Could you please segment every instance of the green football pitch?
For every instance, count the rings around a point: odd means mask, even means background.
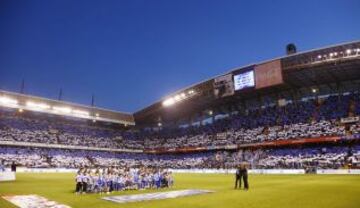
[[[81,207],[92,208],[110,208],[114,207],[135,208],[147,207],[158,208],[189,208],[193,207],[214,208],[237,208],[241,207],[278,208],[288,207],[295,208],[304,208],[308,207],[315,208],[356,208],[360,207],[360,176],[352,175],[249,175],[250,191],[236,190],[233,189],[234,178],[233,175],[218,174],[175,174],[175,186],[170,190],[191,189],[203,189],[215,191],[209,194],[170,199],[141,202],[136,202],[124,204],[120,204],[100,199],[105,195],[94,194],[76,195],[73,193],[74,187],[74,174],[50,173],[18,173],[16,182],[0,182],[0,195],[11,195],[36,194],[57,202],[71,206],[73,208]],[[148,190],[144,191],[124,191],[111,194],[116,195],[133,194],[151,192],[155,192],[155,190]],[[16,207],[3,199],[0,199],[0,208]],[[163,191],[167,191],[170,189],[164,189]]]

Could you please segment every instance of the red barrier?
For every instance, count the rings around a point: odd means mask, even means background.
[[[179,153],[198,152],[208,150],[234,150],[238,149],[254,147],[254,148],[269,147],[273,147],[286,146],[297,145],[308,144],[319,143],[336,142],[342,139],[338,136],[324,136],[326,137],[308,138],[297,139],[285,140],[272,141],[266,142],[256,143],[236,145],[217,146],[205,147],[191,147],[175,148],[167,149],[163,148],[153,149],[147,149],[143,151],[146,153],[152,153],[156,154],[167,153]]]

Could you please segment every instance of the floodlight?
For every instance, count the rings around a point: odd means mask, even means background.
[[[164,105],[162,106],[169,106],[174,104],[175,102],[176,101],[172,98],[170,98],[166,99],[165,102],[164,100],[162,104]]]
[[[36,102],[27,101],[26,104],[26,106],[34,109],[42,109],[40,110],[46,109],[50,109],[50,106],[44,103],[34,103]]]
[[[18,101],[16,99],[8,98],[10,97],[0,96],[0,104],[1,106],[10,107],[17,107],[18,105]]]
[[[180,101],[181,99],[180,95],[176,95],[174,98],[175,101]]]
[[[80,110],[73,110],[72,113],[79,115],[85,116],[89,116],[89,112]]]
[[[55,106],[54,105],[53,110],[61,113],[71,113],[72,109],[68,107],[63,107]]]

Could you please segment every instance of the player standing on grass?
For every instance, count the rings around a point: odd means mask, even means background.
[[[75,179],[76,185],[76,192],[74,193],[78,194],[81,193],[82,189],[82,181],[83,177],[82,172],[80,169],[77,174]]]

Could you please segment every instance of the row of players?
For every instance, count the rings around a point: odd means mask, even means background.
[[[135,169],[126,168],[124,169],[109,167],[110,168],[98,169],[100,168],[92,169],[88,169],[86,168],[78,170],[75,180],[76,184],[75,194],[86,193],[106,193],[108,194],[114,191],[133,190],[153,189],[168,188],[172,187],[174,183],[174,179],[172,173],[168,171],[160,169],[145,168]]]

